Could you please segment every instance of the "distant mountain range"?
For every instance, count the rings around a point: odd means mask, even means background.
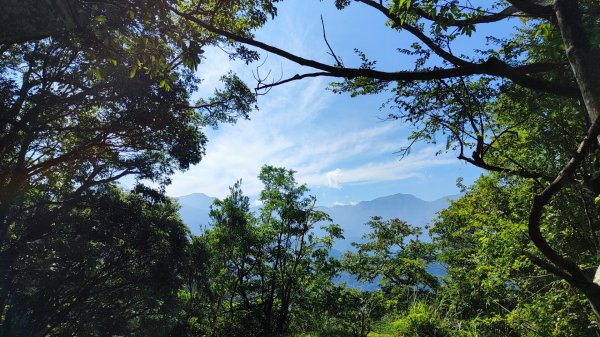
[[[450,196],[431,201],[425,201],[410,194],[395,194],[368,201],[363,201],[353,205],[345,205],[319,208],[331,216],[334,222],[340,225],[344,231],[345,240],[336,244],[334,248],[339,251],[344,251],[350,248],[350,243],[360,241],[362,236],[370,230],[366,224],[372,216],[380,216],[384,219],[400,218],[412,225],[421,227],[426,236],[428,231],[424,227],[431,222],[439,211],[447,207],[452,199],[456,199],[459,196]],[[190,228],[193,234],[200,234],[203,228],[207,228],[210,222],[209,209],[215,198],[199,193],[195,193],[177,198],[181,206],[180,213],[183,220]],[[322,232],[316,228],[317,233]],[[253,210],[258,212],[258,207]]]

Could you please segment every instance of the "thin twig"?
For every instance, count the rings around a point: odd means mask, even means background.
[[[330,52],[330,55],[335,59],[336,63],[337,66],[342,67],[343,67],[343,62],[338,57],[333,50],[327,39],[326,34],[324,22],[323,17],[321,14],[321,19],[323,35],[324,40]]]

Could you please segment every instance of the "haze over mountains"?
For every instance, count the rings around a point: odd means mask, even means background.
[[[344,251],[350,248],[350,243],[360,241],[362,236],[370,230],[366,224],[372,216],[378,215],[384,219],[399,218],[412,225],[421,227],[425,236],[428,231],[424,228],[436,216],[437,212],[447,207],[452,199],[457,196],[450,196],[431,201],[426,201],[409,194],[395,194],[368,201],[363,201],[353,205],[339,205],[331,207],[319,207],[330,215],[335,223],[339,224],[344,230],[345,240],[336,243],[334,249]],[[195,193],[177,198],[181,206],[180,213],[183,220],[190,228],[193,234],[200,234],[203,228],[207,228],[210,222],[209,212],[210,206],[215,198],[210,197],[202,193]],[[315,232],[320,233],[319,228]],[[254,212],[259,210],[255,207]]]
[[[189,227],[193,234],[200,234],[205,227],[210,223],[210,219],[209,215],[210,207],[215,199],[215,198],[202,193],[194,193],[192,194],[183,196],[176,198],[181,206],[179,213],[183,221]]]

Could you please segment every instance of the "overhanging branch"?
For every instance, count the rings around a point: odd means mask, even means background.
[[[529,69],[534,69],[536,73],[542,68],[550,68],[548,64],[534,64],[518,66],[512,66],[493,57],[482,63],[475,63],[449,68],[435,68],[419,71],[400,71],[390,72],[364,68],[356,68],[338,67],[326,64],[313,60],[304,58],[268,44],[218,28],[188,13],[181,12],[175,8],[170,7],[174,13],[214,33],[240,43],[255,47],[282,57],[300,65],[313,68],[321,71],[320,76],[340,77],[349,79],[363,77],[386,81],[424,81],[478,75],[489,75],[509,79],[517,84],[530,89],[565,97],[578,98],[581,92],[575,87],[546,81],[529,76]]]
[[[461,20],[455,20],[452,22],[445,23],[449,26],[462,27],[480,24],[497,22],[512,16],[513,16],[520,11],[514,6],[510,6],[499,12],[486,15],[477,16],[472,18]],[[415,7],[414,10],[418,15],[428,20],[433,21],[437,21],[441,18],[435,17],[430,15],[419,7]]]

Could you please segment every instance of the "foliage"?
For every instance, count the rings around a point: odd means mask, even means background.
[[[598,144],[600,136],[600,66],[597,61],[599,55],[598,2],[558,0],[547,2],[528,0],[491,1],[479,4],[456,0],[430,0],[426,1],[394,0],[384,2],[371,0],[334,0],[338,10],[355,4],[378,13],[390,29],[410,35],[416,41],[407,49],[405,39],[398,39],[398,51],[411,58],[413,62],[400,61],[398,70],[377,69],[377,62],[357,49],[359,65],[345,66],[330,47],[332,64],[309,59],[268,44],[204,23],[192,14],[181,15],[215,33],[277,55],[314,71],[268,83],[260,78],[257,88],[267,91],[273,87],[305,78],[322,76],[340,79],[331,86],[335,92],[361,95],[389,93],[392,110],[388,117],[413,125],[414,129],[409,146],[400,151],[406,155],[414,142],[421,141],[437,144],[440,137],[445,138],[446,150],[458,152],[458,158],[492,173],[499,173],[514,179],[525,179],[531,197],[521,200],[531,205],[517,205],[518,209],[529,209],[522,219],[526,221],[527,235],[539,255],[528,251],[528,259],[544,270],[560,278],[586,297],[596,318],[600,321],[600,285],[589,274],[587,256],[574,255],[565,243],[577,240],[581,236],[570,231],[560,234],[548,230],[558,223],[550,216],[558,209],[554,203],[562,196],[580,194],[581,198],[570,199],[569,203],[583,203],[575,208],[581,212],[575,217],[595,223],[589,211],[588,195],[598,196],[600,192],[598,169]],[[488,37],[487,43],[473,37],[478,28],[493,24],[503,28],[508,26],[515,27],[509,35]],[[461,40],[474,44],[471,52],[462,53]],[[566,208],[556,217],[561,221],[570,222]],[[597,245],[596,235],[590,238]],[[594,235],[595,228],[586,232]]]
[[[475,6],[468,1],[448,0],[334,1],[337,8],[360,5],[380,13],[388,28],[412,35],[418,42],[397,50],[413,60],[410,67],[392,71],[378,70],[376,61],[357,49],[358,67],[346,67],[330,49],[334,65],[310,60],[255,40],[251,32],[276,14],[276,0],[53,1],[7,0],[0,30],[0,266],[0,335],[156,335],[269,336],[301,331],[338,332],[366,336],[385,310],[399,336],[495,336],[587,336],[598,332],[592,321],[600,318],[600,286],[592,278],[598,263],[599,216],[596,201],[600,191],[598,135],[600,131],[600,86],[598,2],[557,0],[552,3],[526,0],[493,1]],[[436,246],[411,238],[420,232],[400,220],[371,220],[372,234],[341,262],[364,281],[382,277],[381,292],[368,293],[333,285],[332,278],[342,266],[328,255],[333,239],[341,237],[340,227],[328,225],[326,238],[315,237],[313,227],[332,220],[314,206],[316,201],[293,177],[293,171],[267,166],[261,171],[263,208],[253,215],[239,183],[232,187],[230,196],[212,206],[213,228],[189,241],[173,206],[162,194],[142,186],[128,194],[110,184],[128,174],[164,186],[173,172],[200,162],[207,141],[202,128],[247,117],[256,102],[254,94],[233,74],[225,75],[213,98],[202,98],[192,104],[189,99],[201,81],[195,71],[207,47],[218,46],[248,63],[258,59],[258,53],[245,46],[260,48],[316,70],[271,83],[259,78],[258,91],[307,77],[324,76],[340,78],[330,86],[334,92],[358,95],[388,93],[389,120],[399,120],[414,127],[405,155],[415,142],[443,143],[461,159],[489,172],[442,214],[433,229]],[[511,35],[493,37],[466,56],[454,52],[461,41],[473,41],[480,26],[495,23],[518,25]],[[448,271],[441,283],[427,271],[428,264],[442,261]]]
[[[392,323],[395,331],[395,336],[404,337],[412,337],[425,336],[436,337],[457,336],[456,332],[453,332],[447,325],[448,323],[446,318],[439,312],[439,308],[437,308],[432,304],[424,302],[416,302],[411,304],[406,313],[400,318]]]
[[[405,299],[409,297],[412,292],[418,292],[427,293],[435,290],[438,286],[438,279],[426,270],[435,259],[435,250],[433,245],[420,241],[417,236],[421,234],[421,229],[409,225],[400,219],[383,220],[379,217],[375,216],[366,224],[371,227],[371,232],[364,236],[366,243],[352,243],[357,252],[347,252],[343,258],[344,265],[350,273],[358,276],[359,280],[371,282],[379,276],[382,288],[388,292]]]
[[[383,294],[380,292],[368,292],[352,289],[340,288],[337,302],[337,309],[334,315],[337,320],[339,325],[343,330],[351,332],[353,337],[366,337],[372,330],[373,323],[381,318],[384,314],[385,307]]]
[[[291,170],[266,166],[262,169],[259,177],[265,186],[261,194],[262,207],[258,217],[250,212],[248,198],[242,194],[240,181],[231,187],[229,196],[222,200],[216,200],[210,212],[214,227],[193,241],[199,254],[190,267],[188,286],[184,289],[188,310],[184,313],[186,322],[203,322],[199,326],[210,327],[208,335],[245,336],[261,336],[280,335],[289,331],[290,324],[299,327],[312,323],[304,315],[322,307],[312,307],[319,302],[319,292],[327,288],[336,272],[336,263],[327,255],[333,239],[340,236],[339,227],[330,224],[327,228],[329,236],[322,238],[316,237],[312,232],[315,224],[330,220],[326,214],[315,209],[315,197],[305,195],[308,191],[307,186],[297,184]],[[192,331],[187,326],[179,331]]]
[[[527,257],[532,245],[526,234],[527,226],[523,218],[528,211],[525,207],[532,187],[525,181],[490,176],[482,178],[461,198],[444,211],[432,230],[436,242],[440,248],[439,260],[445,264],[447,272],[440,295],[448,311],[454,313],[455,318],[469,326],[483,336],[500,334],[508,336],[587,336],[597,331],[597,327],[591,325],[585,299],[551,274],[541,274]],[[547,219],[546,231],[555,246],[570,254],[579,256],[582,262],[588,260],[592,267],[595,260],[595,249],[593,245],[581,245],[582,241],[590,239],[589,227],[580,227],[577,207],[591,204],[591,196],[585,197],[578,192],[567,189],[559,197]],[[590,220],[597,221],[596,210],[590,210]],[[562,236],[566,233],[576,241],[569,242]]]
[[[248,117],[256,102],[254,94],[232,72],[222,78],[223,88],[215,90],[215,97],[191,102],[191,96],[201,82],[195,71],[207,46],[221,45],[234,48],[227,40],[205,31],[170,13],[173,7],[195,6],[204,13],[203,17],[250,36],[253,29],[264,23],[268,16],[263,10],[275,14],[271,4],[249,1],[238,2],[150,1],[143,0],[96,2],[70,0],[43,2],[35,1],[7,2],[3,10],[3,32],[0,41],[0,178],[0,309],[14,307],[17,262],[28,245],[51,238],[64,230],[21,219],[32,208],[47,207],[51,213],[68,212],[89,198],[90,193],[126,176],[155,183],[163,188],[175,170],[185,170],[203,158],[206,139],[203,128]],[[239,47],[230,54],[249,62],[256,59],[256,54]],[[63,224],[67,231],[71,222]],[[5,326],[4,317],[0,321]]]
[[[6,231],[7,213],[12,201],[27,191],[29,185],[68,176],[69,185],[82,188],[115,180],[127,174],[167,184],[169,175],[176,169],[186,169],[203,157],[206,138],[200,128],[222,122],[233,122],[238,118],[247,118],[255,103],[255,97],[233,73],[222,77],[224,88],[216,91],[214,98],[202,99],[196,104],[189,103],[190,95],[201,81],[194,72],[206,46],[224,43],[223,39],[200,31],[169,14],[168,9],[176,3],[131,0],[117,4],[92,4],[76,1],[72,5],[80,9],[82,15],[94,18],[78,30],[63,30],[43,38],[37,37],[21,42],[3,45],[0,61],[0,103],[5,113],[0,127],[3,131],[0,189],[2,232]],[[201,6],[212,20],[234,26],[241,33],[246,34],[266,20],[262,15],[249,20],[238,16],[237,11],[255,12],[257,4],[249,2],[234,8],[208,2]],[[194,6],[192,2],[178,3],[179,6]],[[239,54],[249,62],[253,56]]]
[[[177,215],[177,207],[167,199],[157,200],[142,193],[125,193],[111,185],[89,191],[77,206],[69,209],[55,209],[38,201],[35,208],[21,215],[19,220],[28,224],[27,231],[18,231],[19,238],[34,235],[36,230],[49,228],[49,234],[13,248],[20,253],[13,264],[10,305],[4,308],[0,336],[56,336],[77,335],[96,336],[119,335],[140,336],[165,334],[173,323],[169,318],[180,281],[180,273],[184,264],[188,231]]]

